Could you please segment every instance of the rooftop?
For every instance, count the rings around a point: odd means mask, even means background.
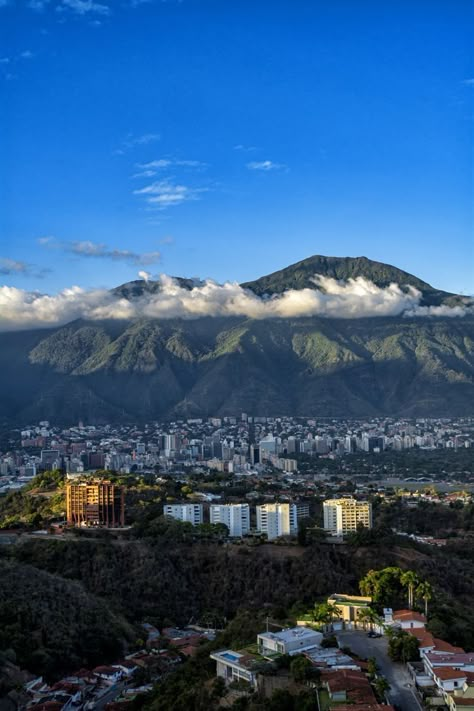
[[[266,632],[261,633],[257,636],[261,638],[286,642],[291,642],[297,639],[307,639],[314,638],[314,635],[321,636],[321,634],[312,629],[302,626],[298,626],[291,628],[285,629],[278,633]]]

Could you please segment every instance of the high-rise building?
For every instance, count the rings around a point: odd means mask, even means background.
[[[163,506],[163,514],[165,515],[184,522],[189,522],[193,525],[197,525],[203,522],[203,504],[169,504]]]
[[[248,533],[250,529],[250,512],[248,504],[230,504],[226,505],[210,505],[210,523],[213,524],[221,523],[226,525],[229,530],[229,535],[233,537],[240,537]]]
[[[108,481],[94,480],[70,483],[66,484],[66,504],[68,524],[76,526],[95,526],[116,527],[124,525],[124,488]]]
[[[257,515],[257,530],[268,535],[268,541],[280,536],[296,534],[297,530],[297,510],[296,505],[285,503],[276,503],[274,504],[266,504],[256,507]]]
[[[324,529],[334,536],[343,536],[349,533],[357,531],[359,524],[369,529],[372,528],[372,508],[371,503],[347,497],[347,498],[325,500],[323,504],[324,520]]]

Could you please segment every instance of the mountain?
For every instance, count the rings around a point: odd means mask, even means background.
[[[381,317],[343,319],[315,317],[254,320],[244,317],[203,317],[192,320],[176,319],[139,319],[132,321],[76,321],[60,328],[0,334],[0,420],[22,423],[46,419],[63,422],[125,421],[176,416],[223,415],[243,411],[256,415],[284,414],[340,417],[388,415],[440,416],[472,414],[474,395],[474,317],[467,315],[463,318],[431,317]],[[315,286],[311,279],[316,273],[341,279],[363,276],[382,288],[393,282],[413,285],[422,292],[422,304],[431,305],[464,303],[467,298],[443,292],[394,267],[362,258],[336,258],[316,256],[244,286],[260,295]],[[113,293],[131,300],[159,291],[161,283],[139,281],[120,286]],[[182,287],[192,289],[195,282],[183,280]]]
[[[243,287],[248,288],[258,295],[269,294],[278,294],[290,289],[316,288],[313,279],[315,274],[321,275],[343,281],[363,277],[371,281],[381,288],[386,288],[392,283],[396,283],[402,286],[413,286],[422,293],[421,305],[456,304],[462,297],[435,289],[427,283],[412,275],[393,266],[371,260],[366,257],[330,257],[319,255],[315,255],[286,268],[254,281],[242,284]]]

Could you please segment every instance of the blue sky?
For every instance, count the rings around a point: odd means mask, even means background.
[[[0,0],[0,154],[0,283],[51,292],[70,286],[112,286],[137,277],[138,270],[245,282],[314,254],[365,256],[397,265],[448,291],[474,293],[474,263],[472,203],[472,155],[474,76],[471,51],[472,3],[467,0],[327,1],[309,0],[189,0],[161,2],[157,0]]]

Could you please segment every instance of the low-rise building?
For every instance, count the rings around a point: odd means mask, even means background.
[[[393,620],[402,630],[419,629],[424,629],[426,625],[426,617],[421,613],[411,610],[404,609],[393,612]]]
[[[258,635],[257,640],[259,651],[262,656],[272,656],[276,654],[287,654],[291,655],[303,652],[319,646],[323,638],[321,633],[306,627],[298,626],[291,628],[285,629],[278,633],[265,632]]]
[[[336,606],[340,612],[341,620],[346,623],[359,621],[359,615],[360,611],[369,608],[372,602],[372,598],[367,596],[362,596],[339,594],[333,594],[328,599],[328,604]]]
[[[243,652],[238,652],[231,650],[222,650],[222,651],[211,653],[210,658],[216,661],[216,675],[224,679],[225,683],[229,684],[235,681],[244,681],[254,688],[257,688],[257,678],[255,668],[257,660],[254,656]]]

